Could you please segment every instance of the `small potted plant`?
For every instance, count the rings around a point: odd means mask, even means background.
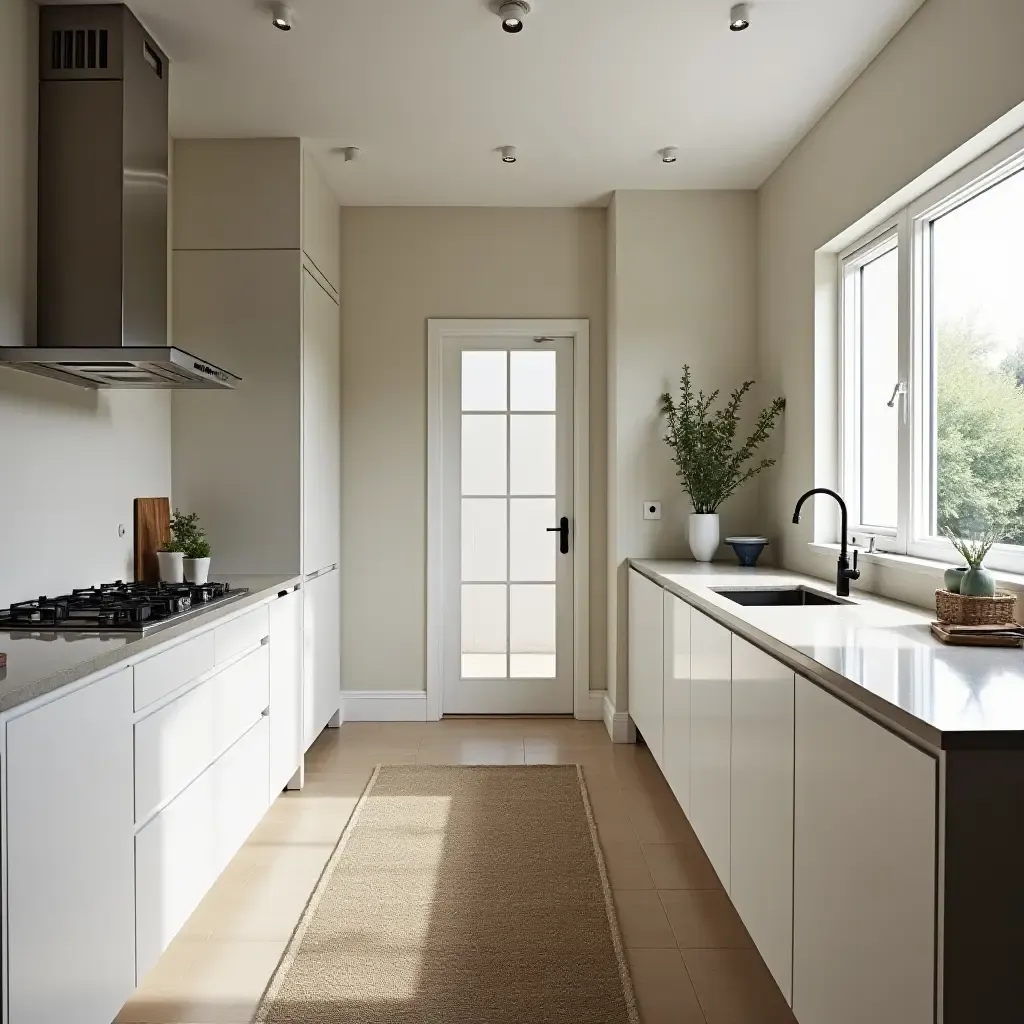
[[[785,399],[780,397],[760,412],[752,432],[738,449],[733,447],[739,423],[738,408],[754,382],[748,380],[732,393],[724,407],[712,412],[711,408],[721,393],[717,389],[709,395],[693,392],[690,367],[684,364],[680,385],[680,400],[677,405],[666,391],[661,397],[662,412],[668,418],[668,433],[664,439],[671,449],[684,492],[690,497],[693,507],[689,522],[689,546],[696,561],[711,561],[719,545],[720,533],[718,509],[741,485],[775,463],[775,459],[763,459],[754,465],[745,467],[756,450],[769,436],[785,406]]]
[[[186,581],[196,584],[204,584],[208,581],[211,550],[211,546],[203,530],[197,527],[195,532],[185,545],[183,565],[184,576]]]
[[[181,541],[177,539],[172,529],[170,536],[157,551],[159,577],[162,582],[179,583],[183,581],[183,569],[184,547]]]
[[[982,565],[992,546],[1002,537],[1002,531],[997,529],[985,529],[975,534],[964,536],[947,529],[946,534],[953,546],[967,564],[967,569],[962,575],[958,592],[964,596],[975,597],[993,597],[996,591],[996,580],[994,575]],[[946,579],[947,589],[952,590]]]

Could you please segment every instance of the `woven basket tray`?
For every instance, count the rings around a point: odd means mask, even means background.
[[[962,625],[1000,625],[1014,622],[1016,598],[1011,592],[999,591],[992,597],[965,596],[942,589],[935,592],[937,617],[940,622]]]

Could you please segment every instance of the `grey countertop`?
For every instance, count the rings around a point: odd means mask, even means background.
[[[0,650],[8,655],[6,668],[0,668],[0,712],[6,711],[98,672],[118,665],[168,641],[209,625],[218,619],[255,605],[300,583],[302,576],[218,574],[217,579],[229,583],[234,589],[248,588],[249,593],[230,602],[167,626],[144,637],[129,633],[106,634],[67,632],[0,633]]]
[[[1024,651],[1017,649],[947,647],[931,637],[928,612],[854,591],[847,605],[800,607],[743,607],[716,593],[712,588],[803,584],[834,594],[834,583],[772,569],[745,569],[724,564],[631,560],[631,566],[745,639],[875,718],[935,749],[1024,749]]]

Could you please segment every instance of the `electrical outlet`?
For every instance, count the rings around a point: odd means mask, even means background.
[[[644,503],[643,510],[643,518],[646,520],[660,520],[662,516],[661,500],[655,501],[648,501]]]

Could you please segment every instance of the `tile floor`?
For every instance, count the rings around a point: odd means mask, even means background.
[[[794,1020],[719,883],[692,830],[645,746],[612,745],[602,723],[552,719],[467,719],[428,723],[351,723],[325,732],[308,752],[305,789],[281,796],[116,1020],[121,1024],[247,1024],[322,868],[376,763],[578,763],[583,766],[614,894],[643,1024],[793,1024]]]

